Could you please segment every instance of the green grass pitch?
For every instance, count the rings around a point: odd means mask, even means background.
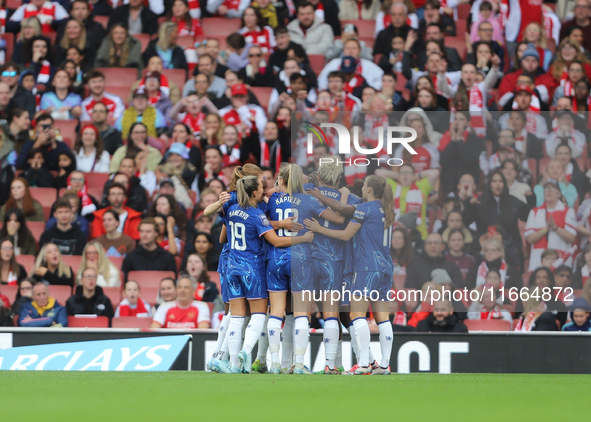
[[[589,420],[588,400],[591,383],[590,375],[414,374],[383,376],[369,376],[223,375],[202,372],[124,373],[9,372],[0,372],[0,400],[3,420],[34,421],[142,421],[174,422],[179,421],[298,421],[325,420],[356,421],[379,420],[424,421],[502,421],[535,420],[544,421]]]

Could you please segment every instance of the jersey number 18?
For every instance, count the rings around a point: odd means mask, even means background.
[[[287,218],[294,217],[293,221],[298,222],[298,210],[296,209],[288,208],[284,210],[277,208],[276,211],[278,215],[278,220],[280,221]],[[296,233],[286,229],[281,228],[277,232],[278,236],[282,237],[287,236],[285,237],[294,236],[298,233]]]

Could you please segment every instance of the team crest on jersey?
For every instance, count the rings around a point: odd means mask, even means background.
[[[269,226],[270,224],[265,214],[259,214],[259,216],[261,220],[263,225],[265,226]]]
[[[189,319],[193,319],[195,316],[196,315],[192,312],[190,312],[189,314],[188,312],[188,317]]]

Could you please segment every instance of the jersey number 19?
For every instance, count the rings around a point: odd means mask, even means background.
[[[246,229],[244,223],[235,223],[231,221],[229,223],[232,237],[231,248],[237,250],[242,251],[246,250],[246,242],[245,235]]]

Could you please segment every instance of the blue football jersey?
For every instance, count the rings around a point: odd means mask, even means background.
[[[354,249],[354,237],[348,241],[344,242],[343,251],[343,274],[349,274],[354,272],[354,263],[353,259]],[[348,203],[357,209],[357,205],[363,202],[362,198],[361,198],[354,194],[350,194],[348,198]],[[345,228],[349,222],[350,220],[345,222]]]
[[[308,194],[295,193],[291,199],[291,211],[295,221],[303,225],[305,219],[318,219],[327,208],[315,198]],[[315,242],[314,240],[312,243],[301,243],[292,247],[292,248],[296,248],[303,258],[310,258],[311,256],[312,248]],[[305,227],[293,235],[300,236],[304,234],[308,231]]]
[[[317,259],[335,261],[339,261],[343,260],[344,248],[344,241],[319,234],[315,235],[313,250],[313,258]],[[329,187],[319,187],[320,192],[325,196],[340,202],[341,197],[341,193],[337,190]],[[331,230],[342,230],[348,225],[348,220],[341,224],[334,223],[321,218],[320,217],[319,222],[322,226]],[[349,195],[347,201],[350,206],[361,202],[361,199],[355,195]]]
[[[280,221],[294,216],[294,212],[292,209],[291,196],[285,192],[277,192],[272,194],[267,205],[267,209],[266,213],[270,221]],[[267,243],[267,259],[273,259],[280,260],[291,253],[291,247],[283,248],[277,248],[271,244]],[[282,237],[296,235],[287,229],[280,229],[276,231],[278,236]]]
[[[390,254],[392,231],[392,226],[384,230],[385,215],[381,201],[375,201],[365,202],[358,204],[351,223],[356,224],[361,224],[361,227],[355,236],[353,244],[354,252],[354,272],[380,272],[392,276],[393,274],[393,263]]]
[[[265,263],[264,243],[263,234],[273,229],[264,212],[257,208],[249,207],[245,209],[236,204],[228,208],[227,217],[227,222],[228,242],[230,249],[230,260],[235,259],[249,262],[254,269],[264,267]]]

